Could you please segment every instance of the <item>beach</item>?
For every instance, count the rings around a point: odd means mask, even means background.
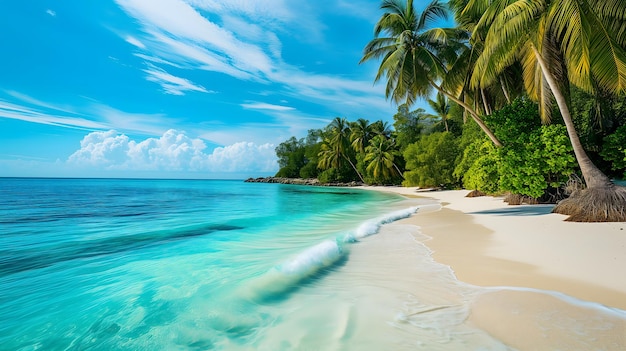
[[[430,198],[441,203],[441,210],[420,212],[401,222],[418,226],[421,234],[417,239],[430,249],[434,260],[450,267],[458,281],[487,289],[471,305],[468,321],[515,348],[523,350],[540,349],[590,349],[617,350],[626,348],[626,280],[623,270],[626,265],[626,223],[573,223],[564,221],[566,216],[550,213],[552,205],[534,205],[510,206],[497,197],[467,198],[465,190],[425,192],[418,192],[416,188],[386,187],[364,187],[364,189],[397,193],[405,196]],[[582,337],[581,330],[596,330]]]

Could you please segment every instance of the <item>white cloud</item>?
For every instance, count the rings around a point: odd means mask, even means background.
[[[90,120],[81,116],[77,116],[59,115],[55,112],[49,113],[43,112],[36,108],[28,106],[24,106],[0,100],[0,118],[4,118],[20,120],[30,122],[57,126],[76,129],[101,129],[106,127],[106,125],[102,123]]]
[[[141,41],[134,37],[129,35],[130,36],[127,36],[125,40],[132,45],[133,45],[141,49],[146,49],[146,47]]]
[[[242,72],[258,74],[272,69],[272,63],[262,49],[255,45],[241,41],[231,32],[208,20],[188,4],[180,0],[116,0],[120,5],[130,14],[138,19],[145,26],[147,30],[160,35],[176,41],[184,43],[187,47],[169,45],[171,50],[185,56],[185,52],[180,49],[189,50],[189,46],[200,50],[207,49],[218,54],[218,60]],[[207,67],[213,69],[219,68],[218,64]],[[154,37],[155,41],[159,39],[159,35]]]
[[[389,104],[385,104],[382,87],[373,87],[371,75],[362,81],[336,75],[320,74],[306,71],[295,65],[290,64],[282,60],[282,44],[278,34],[292,36],[299,31],[310,33],[314,30],[319,31],[325,27],[318,19],[320,8],[301,2],[281,0],[261,0],[255,1],[233,0],[229,1],[205,0],[115,0],[123,9],[141,23],[146,37],[142,42],[146,45],[153,63],[158,59],[188,69],[198,69],[220,72],[237,79],[279,84],[282,88],[273,90],[299,99],[316,100],[328,107],[331,102],[339,110],[346,108],[346,102],[356,96],[358,101],[352,105],[350,111],[361,108],[357,113],[371,112],[373,108],[379,111],[391,112]],[[338,5],[347,16],[370,18],[378,6],[373,6],[373,10],[355,12],[352,4],[343,0]],[[174,89],[170,93],[181,93]],[[204,17],[207,12],[212,17]]]
[[[56,12],[50,9],[48,9],[47,8],[46,13],[49,15],[53,17],[56,17],[57,13],[56,15]]]
[[[267,172],[276,171],[277,167],[277,163],[275,153],[275,145],[267,143],[262,145],[257,145],[251,142],[240,142],[229,146],[216,148],[208,157],[208,161],[209,167],[215,171],[230,172]]]
[[[144,69],[144,72],[148,74],[147,80],[160,84],[166,93],[174,95],[184,95],[184,91],[196,91],[206,93],[210,93],[204,87],[197,85],[186,79],[172,75],[161,69],[160,69],[153,65],[149,65],[149,69]]]
[[[159,113],[134,113],[119,110],[101,103],[99,101],[82,96],[88,103],[83,106],[69,106],[59,105],[43,101],[25,94],[14,91],[4,91],[15,101],[11,102],[0,99],[0,118],[10,118],[34,123],[43,124],[75,129],[100,130],[107,130],[113,128],[153,135],[162,133],[171,127],[175,120]]]
[[[189,137],[183,132],[170,129],[158,138],[150,138],[140,141],[132,140],[128,137],[113,130],[102,132],[93,132],[84,137],[81,143],[81,148],[72,154],[68,159],[68,163],[79,166],[110,170],[147,171],[180,171],[203,172],[274,172],[277,167],[273,144],[256,145],[250,142],[239,142],[232,145],[217,148],[211,153],[205,153],[206,145],[201,139]]]
[[[247,103],[241,104],[242,107],[246,109],[268,110],[277,111],[286,111],[295,110],[295,108],[287,106],[270,104],[269,103],[255,102],[251,102]]]

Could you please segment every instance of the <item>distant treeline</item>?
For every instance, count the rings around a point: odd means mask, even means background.
[[[566,131],[557,109],[553,113],[551,124],[542,124],[537,105],[525,96],[520,97],[484,118],[485,123],[502,143],[503,147],[496,147],[476,123],[464,115],[463,109],[440,94],[429,102],[437,114],[428,114],[422,109],[410,110],[406,104],[399,106],[398,111],[393,117],[393,126],[380,120],[373,122],[363,119],[352,121],[337,117],[323,129],[309,130],[305,138],[291,137],[276,148],[280,169],[275,177],[298,178],[317,178],[320,183],[345,183],[355,181],[370,184],[400,184],[408,186],[476,189],[486,193],[513,193],[531,198],[555,201],[564,192],[568,182],[579,177],[579,170]],[[612,177],[623,177],[626,169],[626,104],[624,99],[609,99],[601,101],[574,88],[571,92],[573,117],[585,148],[595,164]],[[602,115],[596,112],[599,102],[603,107]]]

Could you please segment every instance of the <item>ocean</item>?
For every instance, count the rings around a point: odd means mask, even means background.
[[[484,291],[457,281],[449,267],[433,262],[430,251],[420,241],[419,228],[396,222],[417,212],[438,209],[438,204],[386,193],[356,189],[206,180],[70,179],[40,179],[0,178],[0,350],[453,350],[463,349],[510,350],[508,346],[466,321],[471,300]]]

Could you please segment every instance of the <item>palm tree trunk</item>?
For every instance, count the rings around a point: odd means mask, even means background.
[[[484,89],[480,88],[481,97],[486,115],[491,115],[491,108],[490,108],[487,100],[486,97]]]
[[[364,179],[353,163],[350,159],[350,158],[344,155],[344,158],[349,162],[353,169],[357,174],[358,176],[364,184],[366,183]]]
[[[504,94],[508,104],[512,103],[507,89],[504,81],[502,77],[499,78],[500,82],[501,88]]]
[[[564,96],[560,90],[556,82],[550,73],[545,62],[539,52],[534,45],[531,45],[533,51],[542,70],[544,76],[554,96],[567,129],[568,135],[585,182],[588,188],[603,187],[609,187],[613,185],[609,178],[600,170],[595,166],[586,153],[581,143],[576,131]]]
[[[504,146],[499,140],[493,133],[484,123],[478,114],[468,105],[464,102],[453,95],[449,93],[436,84],[431,79],[430,84],[436,89],[461,106],[468,112],[469,112],[473,119],[487,135],[494,144],[495,146],[500,147]]]
[[[443,120],[446,132],[449,132],[449,126],[448,128],[447,118],[444,118]]]
[[[405,179],[403,175],[398,166],[394,163],[393,162],[393,166],[398,173],[402,179]]]

